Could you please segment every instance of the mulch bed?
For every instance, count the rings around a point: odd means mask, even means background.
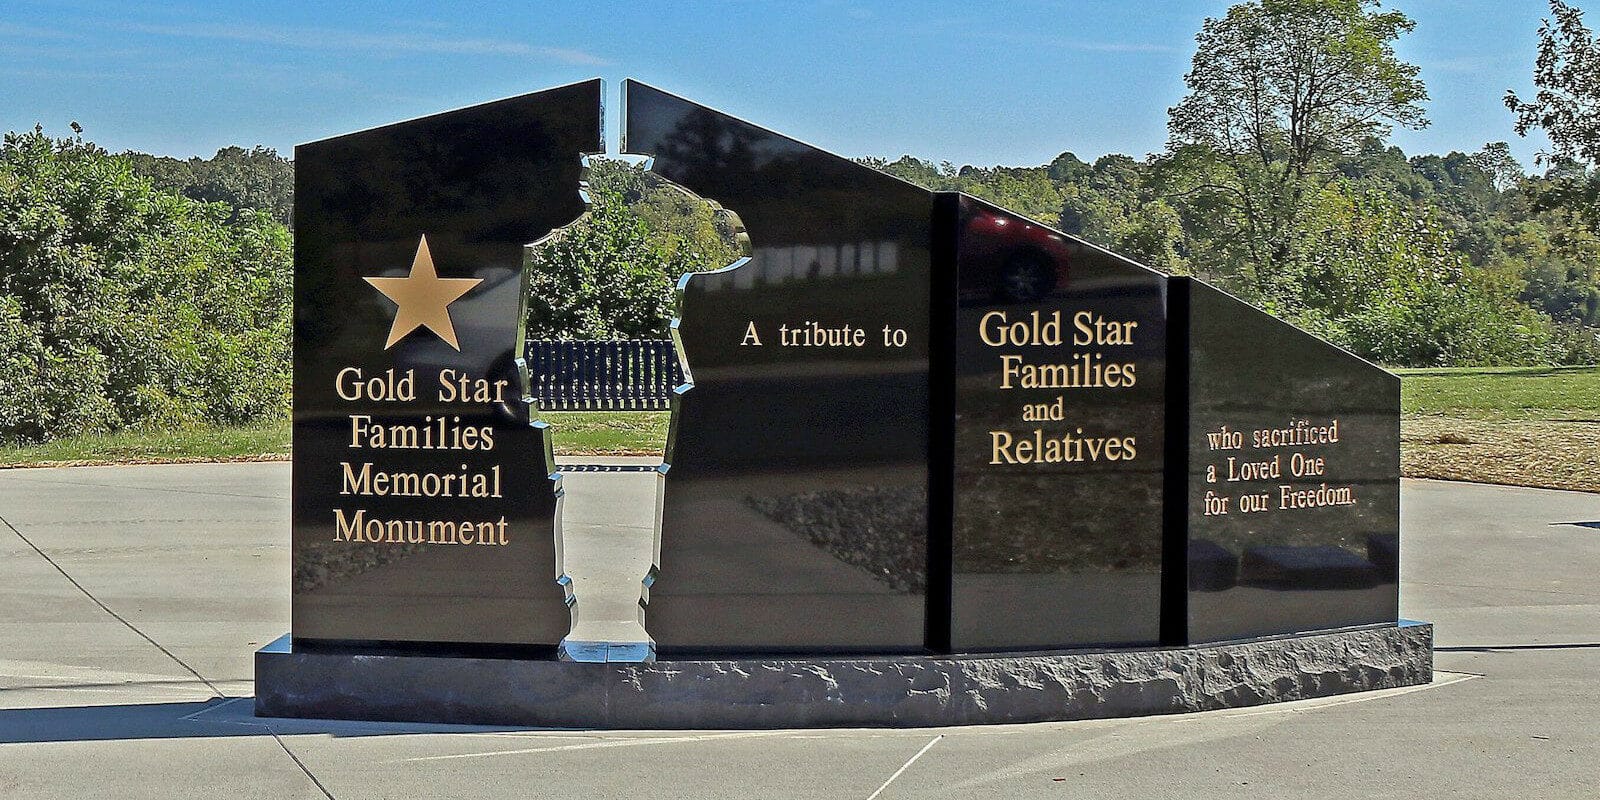
[[[1402,423],[1402,472],[1405,477],[1451,480],[1595,492],[1600,492],[1600,421],[1493,421],[1443,417],[1406,418]]]

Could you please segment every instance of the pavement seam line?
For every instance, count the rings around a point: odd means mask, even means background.
[[[199,716],[219,709],[232,704],[247,699],[242,697],[235,697],[237,698],[227,699],[220,703],[216,704],[208,704],[206,707],[182,717],[183,721],[188,721],[195,722]],[[271,729],[264,723],[238,723],[242,724],[257,725],[264,728]]]
[[[268,725],[263,726],[279,746],[322,794],[329,800],[337,800],[334,796],[308,768],[302,761],[287,745],[277,732]]]
[[[733,738],[757,738],[791,736],[795,733],[789,730],[773,730],[769,731],[743,731],[683,736],[668,735],[620,738],[592,737],[559,737],[564,738],[596,738],[597,740],[578,744],[508,750],[412,757],[386,763],[405,763],[449,760],[583,750],[690,743]]]
[[[330,800],[337,800],[332,794],[289,747],[279,734],[268,722],[232,722],[247,727],[258,727],[271,736],[280,748],[324,796]],[[185,721],[198,722],[201,715],[215,711],[232,704],[243,701],[248,698],[237,697],[228,699],[218,704],[210,704],[206,707],[183,717]]]
[[[877,800],[884,790],[904,773],[918,760],[944,738],[944,734],[938,734],[894,773],[876,790],[869,795],[865,800]]]
[[[106,613],[157,649],[202,683],[218,698],[226,697],[215,685],[175,654],[146,634],[99,599],[73,577],[59,564],[21,532],[18,528],[0,515],[0,522],[36,553],[48,563],[86,597]]]

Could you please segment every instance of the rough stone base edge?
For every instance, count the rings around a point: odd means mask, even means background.
[[[1060,652],[973,656],[663,661],[641,664],[293,652],[288,636],[256,652],[256,715],[261,716],[597,729],[763,729],[837,727],[926,727],[1114,718],[1232,708],[1421,684],[1432,681],[1433,629],[1423,622],[1344,630],[1186,648]]]

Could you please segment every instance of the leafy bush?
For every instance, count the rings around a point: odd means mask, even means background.
[[[1559,321],[1555,326],[1553,333],[1554,356],[1557,363],[1564,365],[1587,365],[1600,364],[1600,330],[1579,324]]]
[[[527,331],[532,339],[613,339],[666,337],[673,314],[676,281],[682,274],[726,267],[742,254],[742,229],[734,216],[638,167],[619,160],[594,158],[589,176],[590,209],[584,216],[537,244],[532,251],[528,299]]]
[[[0,443],[32,442],[67,435],[145,425],[176,425],[197,422],[236,423],[284,413],[289,395],[290,242],[286,228],[259,212],[238,213],[222,203],[202,203],[155,190],[148,179],[136,175],[125,157],[113,156],[80,138],[53,141],[38,130],[7,134],[0,149]]]
[[[1336,339],[1354,351],[1384,364],[1416,366],[1496,366],[1552,363],[1554,356],[1551,322],[1526,306],[1504,302],[1467,284],[1433,283],[1390,285],[1373,303],[1338,323],[1344,334]]]
[[[1405,207],[1380,192],[1357,192],[1339,182],[1322,190],[1312,202],[1311,223],[1298,237],[1291,293],[1277,299],[1303,325],[1364,356],[1385,364],[1411,366],[1483,366],[1551,363],[1555,355],[1552,320],[1517,300],[1521,286],[1502,276],[1470,266],[1454,245],[1449,231],[1432,215]]]
[[[618,194],[596,191],[588,214],[539,244],[533,251],[528,300],[528,336],[543,339],[598,339],[663,337],[672,312],[673,288],[661,253],[649,241],[649,231],[641,219],[630,214]]]

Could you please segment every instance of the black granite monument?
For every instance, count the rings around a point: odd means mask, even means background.
[[[658,498],[656,564],[643,581],[646,626],[660,650],[629,650],[639,663],[573,663],[561,644],[573,598],[560,564],[560,482],[520,357],[525,247],[581,215],[582,157],[601,148],[601,83],[596,80],[305,145],[297,149],[293,634],[258,653],[257,710],[265,715],[635,727],[954,724],[1183,711],[1425,682],[1431,677],[1431,627],[1399,621],[1398,379],[1194,278],[1165,275],[972,196],[924,189],[633,80],[623,84],[623,146],[667,180],[736,212],[751,240],[750,256],[720,270],[683,276],[674,334],[687,382],[676,391]]]
[[[560,491],[546,428],[531,421],[521,360],[526,247],[584,212],[578,191],[583,153],[601,150],[601,83],[596,80],[300,146],[296,150],[296,242],[293,449],[293,630],[296,646],[425,645],[444,648],[521,647],[553,651],[569,628],[555,548]]]
[[[943,344],[956,353],[954,436],[951,649],[957,652],[1091,646],[1153,645],[1161,641],[1163,472],[1166,456],[1167,277],[973,197],[949,197],[957,208],[955,341]]]
[[[690,383],[677,392],[665,461],[661,530],[662,573],[652,587],[646,627],[662,647],[717,652],[918,652],[927,638],[930,399],[937,391],[929,376],[934,195],[924,189],[630,80],[624,84],[625,152],[652,156],[652,172],[736,212],[750,238],[752,256],[724,270],[685,276],[675,334]]]

